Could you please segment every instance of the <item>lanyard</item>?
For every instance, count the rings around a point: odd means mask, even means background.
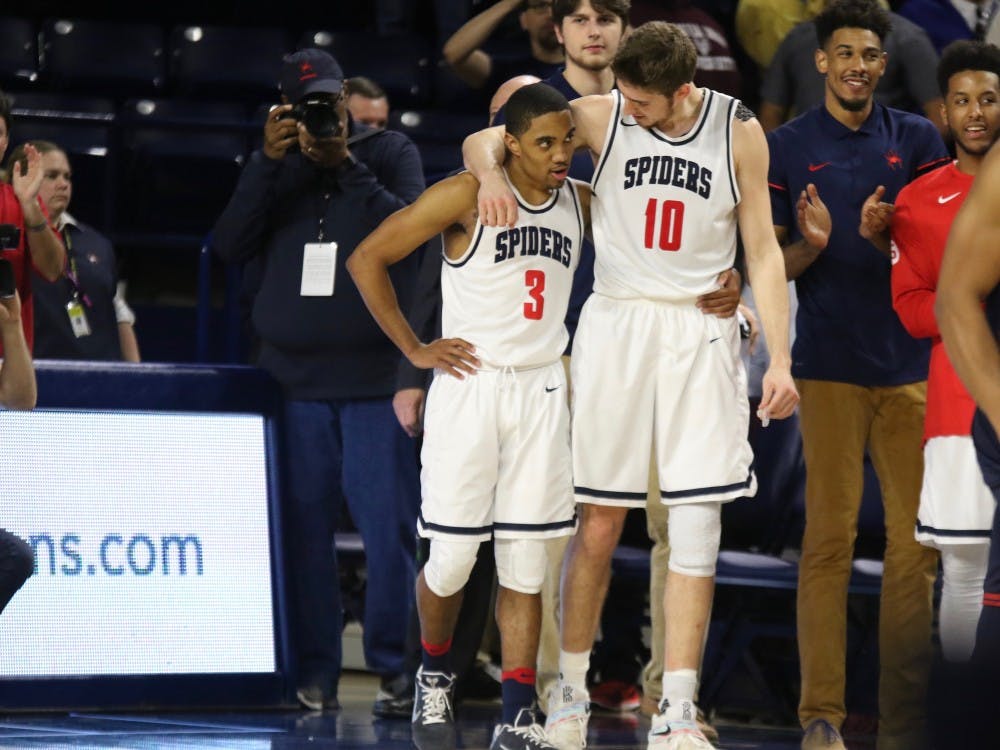
[[[67,268],[65,274],[72,287],[73,300],[77,301],[81,300],[88,308],[92,306],[90,299],[83,290],[80,284],[75,255],[72,250],[72,242],[67,224],[61,232],[67,253],[68,261]]]
[[[325,220],[330,204],[332,197],[332,190],[327,186],[321,198],[317,198],[318,227],[318,242],[323,242],[325,235]]]

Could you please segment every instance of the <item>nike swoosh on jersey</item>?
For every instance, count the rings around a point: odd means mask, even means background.
[[[552,392],[558,389],[561,386],[556,386],[554,387],[545,387],[545,392],[547,393]]]
[[[825,162],[818,164],[808,164],[808,171],[813,172],[818,171],[831,164],[831,162]]]
[[[960,191],[947,196],[938,196],[938,204],[944,204],[949,202],[960,195],[962,191]]]

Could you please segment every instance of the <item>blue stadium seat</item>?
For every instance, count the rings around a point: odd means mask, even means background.
[[[335,57],[347,76],[366,76],[385,88],[392,108],[426,107],[431,101],[431,50],[429,42],[420,35],[400,35],[384,37],[364,32],[339,32],[324,30],[313,30],[305,33],[299,40],[298,48],[313,47],[325,50]]]
[[[488,111],[489,102],[494,92],[489,90],[485,87],[481,89],[473,89],[457,77],[446,62],[442,59],[437,61],[431,70],[433,97],[432,107],[455,112],[474,113],[484,113]]]
[[[24,92],[12,94],[12,147],[29,140],[47,140],[58,144],[68,154],[76,187],[73,198],[72,213],[106,232],[113,222],[114,202],[114,167],[115,153],[113,132],[117,117],[114,103],[111,99],[62,94],[49,94]]]
[[[29,88],[36,84],[39,78],[39,64],[36,32],[34,23],[26,19],[5,17],[0,19],[0,85],[9,90],[16,90]]]
[[[184,96],[208,96],[230,100],[240,99],[255,102],[276,100],[282,57],[292,49],[284,30],[277,28],[245,28],[214,26],[185,26],[173,29],[170,35],[170,69],[175,92]]]
[[[407,134],[414,142],[420,151],[425,177],[430,184],[462,166],[461,144],[467,135],[486,126],[486,113],[476,115],[430,110],[395,110],[390,115],[389,128]]]
[[[229,199],[245,159],[247,149],[246,112],[243,105],[223,102],[142,99],[127,101],[121,112],[123,153],[122,188],[122,219],[118,226],[125,232],[146,234],[146,242],[158,235],[156,244],[171,244],[171,238],[179,244],[200,243]]]
[[[43,63],[50,87],[54,90],[96,92],[121,98],[138,95],[151,95],[164,88],[166,77],[166,67],[163,30],[157,25],[134,23],[113,23],[89,20],[51,19],[43,25]]]

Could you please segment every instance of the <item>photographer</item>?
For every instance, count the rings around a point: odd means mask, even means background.
[[[11,263],[15,282],[22,304],[20,315],[29,351],[33,343],[33,313],[30,270],[32,266],[46,279],[53,281],[61,275],[66,264],[66,253],[61,241],[50,226],[39,196],[43,175],[41,155],[32,146],[25,149],[27,170],[18,165],[11,171],[10,184],[0,183],[0,260]],[[11,130],[10,102],[0,90],[0,160],[8,147]]]
[[[259,275],[251,316],[259,343],[258,364],[283,384],[286,396],[284,442],[286,475],[283,497],[294,605],[293,616],[298,656],[298,697],[303,706],[316,710],[335,707],[341,663],[342,611],[333,543],[344,499],[362,536],[369,565],[365,606],[364,643],[367,665],[382,676],[383,688],[376,700],[376,712],[395,700],[413,698],[390,688],[401,683],[408,611],[413,601],[416,514],[420,499],[415,447],[395,419],[392,404],[399,353],[373,321],[344,266],[355,246],[386,217],[414,200],[425,189],[417,148],[399,132],[371,129],[349,119],[343,96],[343,74],[337,62],[325,52],[309,48],[285,57],[281,75],[282,104],[272,109],[265,124],[263,148],[252,155],[213,233],[215,251],[228,262],[253,264]],[[392,267],[393,281],[407,307],[418,264],[416,257]]]
[[[15,292],[9,296],[0,296],[0,340],[3,344],[4,356],[0,371],[0,407],[15,409],[31,409],[35,405],[37,392],[30,355],[21,322],[21,308],[19,296]],[[32,573],[34,565],[34,559],[30,546],[12,533],[0,528],[0,612]]]

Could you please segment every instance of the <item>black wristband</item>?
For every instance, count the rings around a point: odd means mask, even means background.
[[[47,221],[43,220],[43,221],[37,224],[26,224],[26,229],[31,232],[40,232],[44,230],[48,225]]]

